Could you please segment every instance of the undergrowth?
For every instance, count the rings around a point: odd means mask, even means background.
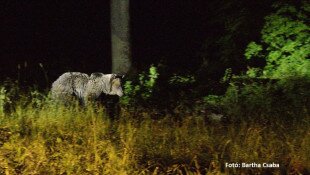
[[[0,152],[0,174],[129,174],[258,174],[305,174],[310,172],[310,143],[309,115],[292,125],[286,125],[278,120],[273,120],[270,124],[252,120],[226,123],[213,122],[205,119],[207,117],[201,114],[189,113],[180,120],[176,120],[171,114],[167,114],[159,119],[152,119],[153,111],[142,111],[136,116],[125,109],[121,109],[119,120],[113,121],[107,116],[104,107],[89,107],[83,108],[78,105],[64,106],[53,104],[48,97],[34,90],[28,95],[21,95],[18,99],[10,96],[9,91],[2,88],[0,96]],[[237,163],[274,163],[279,164],[280,168],[227,168],[225,163]]]

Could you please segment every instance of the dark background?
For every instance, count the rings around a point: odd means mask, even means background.
[[[1,64],[1,75],[15,77],[18,70],[17,66],[20,64],[22,68],[27,69],[27,76],[24,77],[25,81],[40,80],[44,75],[38,64],[42,63],[49,76],[54,78],[65,71],[70,71],[92,72],[96,71],[107,72],[110,67],[110,31],[109,24],[110,22],[109,1],[18,1],[11,0],[6,2],[1,10],[1,48],[0,52]],[[27,63],[27,68],[24,67]]]
[[[235,72],[243,71],[247,66],[243,55],[245,47],[249,42],[258,38],[264,22],[264,17],[271,12],[271,2],[264,0],[258,2],[242,0],[196,0],[172,1],[160,0],[131,0],[132,52],[133,62],[138,71],[145,70],[152,64],[160,63],[166,65],[166,72],[182,74],[195,74],[204,77],[218,78],[222,76],[223,70],[230,67]],[[48,87],[50,82],[54,80],[65,71],[77,71],[89,73],[94,72],[102,72],[107,73],[111,71],[110,18],[110,5],[108,0],[75,1],[71,0],[36,1],[2,0],[0,6],[0,74],[1,81],[7,78],[18,79],[26,84],[38,84],[42,87]],[[44,73],[47,73],[49,80],[45,80]],[[38,65],[42,64],[43,68]]]

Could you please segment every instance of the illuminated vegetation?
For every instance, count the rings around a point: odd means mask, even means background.
[[[277,174],[290,173],[295,174],[309,172],[309,165],[310,143],[309,115],[296,122],[287,125],[279,118],[273,121],[257,120],[250,120],[226,122],[214,122],[206,119],[206,115],[193,112],[188,114],[182,113],[175,113],[175,115],[182,116],[182,120],[168,114],[158,119],[154,119],[155,114],[150,111],[142,111],[134,115],[126,109],[122,109],[120,121],[111,121],[106,115],[103,108],[82,108],[78,106],[57,106],[49,101],[45,96],[35,91],[27,95],[19,94],[19,100],[13,100],[14,96],[9,93],[19,92],[12,87],[10,91],[1,90],[1,105],[2,111],[0,115],[0,174],[147,174],[203,174],[232,173],[236,174],[245,173],[258,173],[263,174],[269,172]],[[248,168],[225,168],[225,163],[233,163],[235,162],[258,163],[269,162],[279,163],[281,168],[260,168],[256,169]]]

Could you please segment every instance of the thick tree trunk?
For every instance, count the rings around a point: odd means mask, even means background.
[[[126,73],[130,70],[132,65],[131,56],[130,33],[130,21],[129,4],[129,0],[110,0],[111,6],[111,26],[112,58],[112,72],[115,73]]]

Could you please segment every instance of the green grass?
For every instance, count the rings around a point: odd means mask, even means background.
[[[29,100],[29,103],[23,102],[15,102],[14,109],[0,113],[0,174],[90,174],[214,174],[263,174],[267,173],[280,174],[289,173],[294,174],[310,172],[310,132],[309,117],[290,125],[284,125],[280,120],[269,123],[264,123],[260,121],[246,121],[226,124],[207,122],[202,115],[188,115],[176,121],[173,116],[168,115],[156,120],[152,119],[152,112],[144,111],[135,116],[123,108],[119,121],[111,121],[105,114],[104,109],[82,108],[74,105],[69,107],[55,106],[47,100],[41,100],[37,97]],[[271,162],[280,163],[280,168],[226,168],[224,163],[236,163],[234,162],[257,163]],[[21,98],[22,101],[28,98]]]

